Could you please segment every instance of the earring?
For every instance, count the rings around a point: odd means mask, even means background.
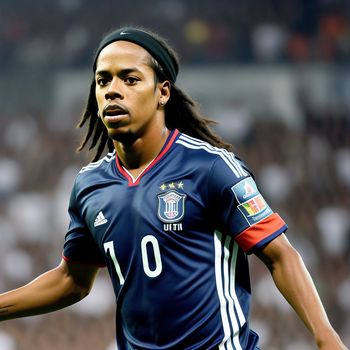
[[[100,114],[98,110],[97,113],[97,117],[100,118]]]
[[[159,101],[160,106],[162,107],[166,104],[165,103],[164,101]]]

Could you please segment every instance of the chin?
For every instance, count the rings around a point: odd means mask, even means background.
[[[129,129],[125,131],[123,131],[119,129],[120,130],[110,130],[109,133],[108,132],[110,138],[114,141],[120,142],[123,143],[129,143],[127,144],[133,143],[136,139],[137,138],[135,134],[133,133],[131,129]]]

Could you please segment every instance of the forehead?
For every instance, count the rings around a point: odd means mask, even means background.
[[[112,65],[133,66],[149,65],[150,60],[151,56],[144,48],[138,45],[131,42],[125,41],[115,41],[103,48],[100,53],[97,60],[96,70],[100,70]]]

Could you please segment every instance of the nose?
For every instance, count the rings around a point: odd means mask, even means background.
[[[119,98],[120,99],[122,98],[121,87],[121,83],[117,78],[113,78],[106,92],[105,96],[106,100],[111,100]]]

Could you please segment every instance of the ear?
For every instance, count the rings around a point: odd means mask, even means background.
[[[164,82],[159,83],[159,105],[163,108],[169,99],[170,98],[171,84],[168,80],[162,81]]]

